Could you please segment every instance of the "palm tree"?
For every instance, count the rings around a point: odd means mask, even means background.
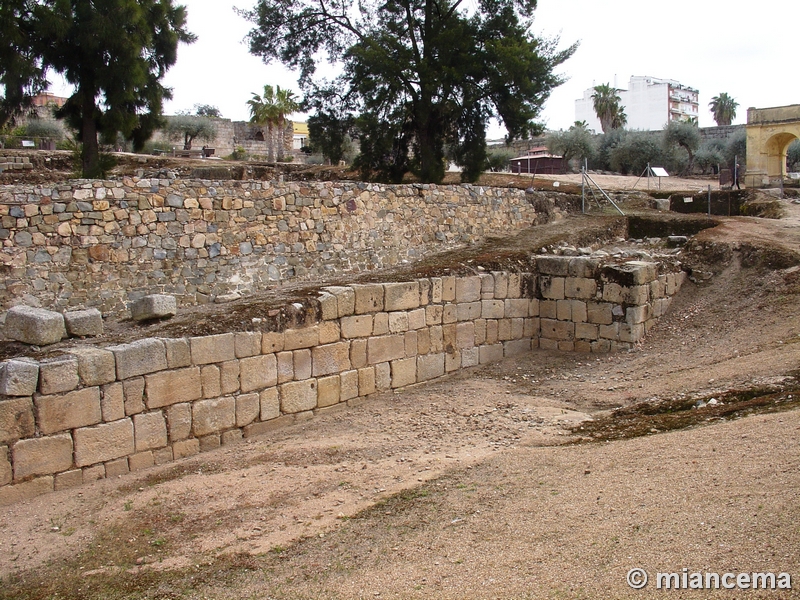
[[[286,122],[286,117],[299,109],[299,105],[292,91],[287,89],[282,89],[278,86],[265,85],[263,97],[253,93],[253,98],[248,101],[251,115],[251,123],[268,126],[268,161],[275,161],[275,125],[279,134],[278,138],[277,161],[283,160],[284,152],[284,137]]]
[[[300,106],[292,90],[288,89],[282,89],[277,85],[276,100],[276,108],[277,122],[279,134],[278,157],[278,161],[282,161],[284,157],[284,153],[285,145],[284,141],[286,125],[286,117],[299,110]]]
[[[613,129],[617,129],[623,127],[627,122],[627,117],[624,112],[621,102],[621,98],[618,93],[620,90],[612,87],[608,84],[601,84],[593,88],[594,92],[591,96],[593,100],[593,106],[596,114],[601,123],[602,130],[605,133]]]
[[[738,103],[726,93],[723,92],[718,96],[713,97],[709,105],[711,111],[718,126],[727,126],[731,124],[736,115],[736,110]]]

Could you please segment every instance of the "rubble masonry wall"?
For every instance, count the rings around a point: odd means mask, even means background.
[[[0,506],[46,492],[143,469],[211,449],[358,402],[372,394],[439,378],[458,370],[496,361],[537,348],[600,353],[634,346],[665,311],[684,280],[683,272],[661,272],[655,263],[633,262],[606,265],[587,257],[539,256],[535,273],[483,273],[472,276],[431,277],[414,281],[321,288],[315,318],[300,327],[278,332],[236,332],[180,339],[146,339],[106,348],[87,344],[57,359],[39,361],[12,359],[0,365]]]
[[[219,295],[263,291],[285,281],[328,280],[333,276],[387,267],[476,241],[493,232],[512,233],[535,224],[538,215],[522,190],[471,186],[395,185],[338,182],[217,181],[126,177],[118,181],[77,180],[61,184],[0,186],[0,266],[5,274],[0,283],[0,303],[5,309],[24,298],[27,304],[32,298],[51,310],[95,307],[105,314],[124,312],[128,302],[154,292],[176,295],[179,305],[209,302]]]

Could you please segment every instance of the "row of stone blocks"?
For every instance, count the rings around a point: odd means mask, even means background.
[[[312,326],[282,331],[232,333],[183,339],[148,339],[107,348],[84,347],[60,358],[38,362],[20,359],[5,361],[0,371],[0,504],[38,493],[141,468],[186,456],[302,419],[378,392],[432,380],[462,368],[491,362],[550,343],[547,322],[582,324],[574,321],[541,318],[541,309],[577,298],[544,299],[554,276],[543,260],[544,274],[489,273],[470,277],[439,277],[399,283],[353,285],[324,288],[315,302],[319,319]],[[598,273],[601,290],[588,302],[602,306],[602,289],[620,278]],[[610,327],[626,325],[629,307],[622,303],[622,320],[611,311]],[[572,286],[568,271],[564,288]],[[573,306],[568,317],[579,316]],[[602,309],[590,314],[606,315]]]
[[[0,172],[7,170],[32,170],[34,165],[30,162],[30,158],[26,157],[0,156]]]

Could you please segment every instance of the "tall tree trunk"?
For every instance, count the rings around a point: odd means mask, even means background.
[[[99,155],[99,149],[97,123],[95,118],[97,109],[94,100],[94,95],[89,93],[86,89],[82,87],[79,92],[81,97],[81,133],[82,151],[81,155],[82,173],[83,177],[88,178],[96,178],[100,176]]]
[[[283,162],[284,156],[285,128],[285,120],[282,118],[278,120],[277,137],[276,162]]]
[[[274,143],[274,126],[272,122],[268,122],[268,162],[275,162]]]

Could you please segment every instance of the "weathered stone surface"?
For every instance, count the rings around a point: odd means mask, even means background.
[[[277,363],[275,354],[264,355],[246,358],[240,360],[240,388],[242,392],[249,392],[277,385]]]
[[[175,404],[168,407],[166,411],[170,443],[188,438],[191,433],[192,415],[192,406],[188,403],[182,404]]]
[[[355,314],[364,314],[384,311],[384,289],[382,284],[355,284],[351,286],[355,294]]]
[[[260,399],[259,394],[255,393],[243,394],[235,398],[236,427],[245,427],[257,419],[260,413]]]
[[[42,346],[55,343],[68,336],[67,335],[63,314],[40,308],[18,305],[9,309],[7,313],[4,332],[6,337],[29,344]]]
[[[117,477],[130,472],[130,470],[127,457],[123,457],[105,463],[105,474],[106,478]]]
[[[117,379],[122,380],[141,375],[161,371],[167,368],[166,351],[163,341],[157,339],[147,338],[130,343],[105,348],[113,353],[116,361]]]
[[[383,310],[388,312],[393,311],[403,311],[413,309],[420,306],[420,289],[418,281],[394,283],[387,283],[383,284],[385,292]]]
[[[140,321],[165,318],[174,316],[177,312],[177,302],[174,296],[163,294],[153,294],[142,297],[131,304],[130,310],[133,320]]]
[[[262,421],[266,421],[280,417],[280,400],[278,392],[278,388],[269,388],[259,393],[260,407],[260,418]]]
[[[101,312],[95,308],[76,311],[69,311],[64,313],[65,328],[70,336],[79,337],[95,336],[102,335],[104,329],[104,325]]]
[[[102,417],[104,422],[112,422],[124,418],[126,415],[125,410],[123,384],[118,382],[101,386],[101,409]]]
[[[155,459],[152,451],[143,451],[145,452],[138,453],[128,457],[129,471],[134,472],[149,468],[155,465]]]
[[[425,381],[439,377],[444,375],[445,371],[445,356],[442,352],[437,354],[431,354],[417,357],[417,377],[418,381]]]
[[[340,373],[340,387],[341,401],[348,400],[359,396],[358,381],[358,370],[350,370]]]
[[[292,350],[310,348],[319,345],[319,326],[306,327],[308,328],[288,330],[284,332],[284,350]]]
[[[320,303],[321,317],[324,320],[333,320],[339,318],[338,311],[338,305],[336,296],[326,291],[323,291],[317,296]]]
[[[283,351],[285,348],[285,336],[283,332],[267,332],[262,334],[262,354],[268,354]]]
[[[222,334],[189,338],[193,365],[199,365],[229,361],[235,359],[235,337],[233,333]]]
[[[240,387],[239,383],[240,369],[240,365],[238,360],[225,362],[220,364],[220,376],[221,394],[226,395],[238,392]]]
[[[135,448],[134,435],[134,428],[131,419],[127,418],[113,423],[107,423],[91,427],[77,429],[74,433],[74,453],[76,466],[82,467],[112,460],[134,453]]]
[[[73,462],[73,448],[72,437],[68,434],[50,436],[21,440],[13,446],[14,479],[22,479],[37,475],[45,475],[52,474],[69,469]]]
[[[505,318],[520,318],[529,316],[530,308],[530,300],[525,298],[518,299],[506,299],[504,302],[504,314]]]
[[[39,367],[39,392],[43,394],[53,394],[70,391],[76,388],[80,382],[78,374],[78,362],[77,357],[63,356],[54,359],[50,359],[40,362]]]
[[[192,406],[192,428],[195,436],[202,436],[219,432],[236,426],[236,405],[234,397],[224,397],[218,399],[197,401]]]
[[[143,377],[135,377],[122,382],[123,386],[125,412],[128,416],[139,413],[144,411],[144,396],[145,382]]]
[[[308,380],[304,381],[292,382],[279,386],[279,390],[281,405],[281,411],[287,414],[310,410],[316,407],[317,401],[317,384],[316,380]]]
[[[83,473],[81,469],[73,469],[56,474],[54,480],[54,488],[57,492],[59,490],[73,488],[82,485],[83,481]]]
[[[560,321],[548,319],[541,319],[540,324],[542,338],[560,340],[570,340],[574,339],[574,332],[575,324],[569,321]]]
[[[491,345],[485,345],[480,347],[480,364],[486,364],[501,361],[504,357],[504,348],[502,344],[493,344]]]
[[[503,300],[496,300],[483,300],[481,303],[481,318],[488,319],[500,319],[505,317],[505,305]]]
[[[196,439],[189,439],[177,442],[173,446],[173,451],[174,459],[176,460],[196,455],[200,452],[200,442]]]
[[[9,448],[6,446],[0,446],[0,486],[6,485],[12,481],[13,477],[13,472],[9,454]]]
[[[35,392],[37,388],[39,375],[39,364],[31,360],[23,359],[17,360],[13,359],[0,363],[0,395],[11,396],[32,396]]]
[[[142,452],[148,450],[160,448],[167,445],[167,426],[164,414],[160,411],[138,414],[133,417],[134,430],[135,434],[135,448],[136,452]]]
[[[199,367],[195,367],[166,371],[145,376],[147,407],[151,409],[167,406],[174,404],[196,400],[202,397],[202,387]]]
[[[339,342],[332,344],[318,346],[312,349],[312,376],[316,377],[338,373],[351,369],[350,356],[350,342]]]
[[[541,296],[545,299],[556,300],[565,299],[565,278],[561,277],[543,276],[539,278],[540,290]]]
[[[404,336],[400,335],[391,335],[369,338],[367,346],[367,352],[368,364],[373,365],[394,360],[400,359],[405,357],[405,345]]]
[[[240,332],[235,334],[234,342],[236,358],[243,358],[261,355],[262,338],[262,334],[258,332]]]
[[[191,366],[191,353],[189,340],[184,338],[176,339],[167,338],[162,340],[165,346],[168,368],[172,369]]]
[[[322,408],[334,405],[340,402],[341,396],[341,384],[339,374],[327,377],[323,377],[318,380],[318,390],[317,407]]]
[[[312,355],[310,350],[306,349],[302,349],[293,351],[294,367],[294,380],[305,380],[310,378],[312,373]]]
[[[212,398],[221,396],[221,385],[220,370],[218,366],[213,364],[202,366],[200,370],[201,385],[202,389],[202,394],[204,398]]]
[[[376,391],[376,375],[374,367],[366,367],[358,370],[358,378],[359,394],[362,396],[366,396],[372,394]]]
[[[341,332],[343,338],[349,338],[368,337],[372,335],[373,327],[373,319],[372,315],[361,315],[359,316],[349,316],[341,318]]]
[[[322,289],[336,298],[337,306],[337,313],[339,318],[354,314],[355,306],[355,293],[352,287],[336,286],[328,286]]]
[[[481,299],[481,290],[482,284],[480,276],[471,276],[469,277],[458,277],[455,281],[455,299],[457,303],[464,303],[479,302]]]
[[[105,384],[113,382],[116,378],[116,362],[113,352],[104,349],[92,347],[82,347],[70,350],[71,354],[77,358],[78,368],[78,374],[83,385],[88,386],[92,386]]]
[[[391,361],[391,388],[398,388],[413,384],[417,382],[417,358],[410,358]]]
[[[41,396],[34,399],[37,412],[37,420],[41,434],[48,435],[62,431],[93,425],[102,422],[102,417],[99,387],[90,387],[61,395]]]
[[[569,268],[572,257],[560,256],[552,256],[540,255],[536,257],[536,267],[539,273],[543,275],[550,275],[560,277],[565,277],[569,276]]]

